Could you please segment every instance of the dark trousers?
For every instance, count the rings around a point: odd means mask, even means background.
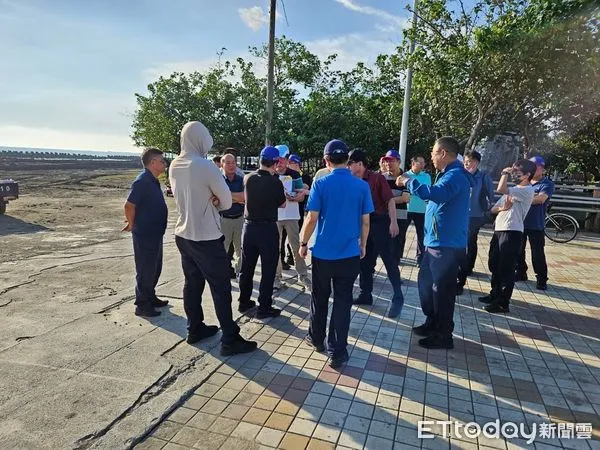
[[[426,325],[436,334],[443,338],[451,338],[454,327],[453,317],[456,297],[456,283],[459,262],[465,249],[460,249],[445,247],[431,248],[426,246],[418,276],[418,287],[422,310],[426,317]]]
[[[401,280],[397,262],[394,257],[392,245],[392,239],[389,233],[389,229],[390,221],[389,216],[371,216],[370,225],[370,229],[366,247],[366,255],[360,262],[360,281],[361,297],[366,298],[372,298],[374,268],[375,268],[377,257],[380,256],[384,264],[389,279],[394,291],[392,302],[402,304],[404,303],[404,299],[401,289]]]
[[[231,283],[229,273],[229,263],[223,242],[223,238],[209,241],[192,241],[176,236],[176,244],[180,252],[185,281],[183,292],[184,309],[188,320],[188,333],[193,334],[197,333],[205,326],[202,305],[202,295],[207,281],[212,295],[216,315],[222,330],[222,342],[229,343],[235,340],[239,333],[239,328],[232,318],[232,308]]]
[[[408,219],[397,219],[398,229],[399,227],[399,235],[392,239],[393,250],[393,256],[399,265],[400,261],[404,254],[407,230],[410,222]]]
[[[261,277],[258,300],[259,304],[259,310],[268,310],[272,305],[272,300],[273,288],[276,272],[279,254],[279,234],[277,225],[274,221],[273,223],[245,223],[242,232],[242,259],[239,284],[240,291],[239,302],[246,302],[251,299],[253,284],[253,279],[259,256],[261,261]]]
[[[471,217],[469,221],[468,238],[467,248],[465,253],[461,259],[459,268],[458,281],[461,286],[465,285],[468,275],[472,272],[475,265],[478,251],[477,240],[479,231],[485,222],[485,218],[481,217]]]
[[[417,263],[420,264],[424,251],[424,231],[425,213],[416,213],[408,212],[407,220],[403,220],[402,226],[398,221],[400,234],[402,236],[399,242],[401,246],[397,252],[401,254],[400,258],[404,255],[404,251],[406,239],[406,233],[411,222],[414,223],[417,236],[417,248],[416,255]]]
[[[279,255],[281,259],[282,264],[286,263],[285,262],[286,253],[286,249],[287,233],[285,229],[283,229],[279,248]]]
[[[132,233],[135,265],[136,269],[135,305],[140,308],[147,309],[152,307],[152,303],[157,299],[155,289],[162,271],[163,251],[163,236],[140,236]]]
[[[528,239],[530,245],[533,268],[538,281],[545,283],[548,279],[548,272],[544,246],[545,248],[545,234],[543,230],[531,230],[525,229],[523,237],[521,251],[517,263],[516,271],[518,276],[524,277],[527,273],[528,267],[526,263],[526,244]]]
[[[324,260],[312,256],[312,289],[309,334],[315,343],[320,343],[325,340],[329,298],[331,294],[331,288],[333,284],[333,305],[327,341],[329,355],[335,357],[342,357],[347,355],[347,343],[351,314],[353,286],[360,269],[360,256],[338,260]]]
[[[515,270],[522,244],[523,237],[523,233],[519,231],[495,231],[491,241],[488,260],[488,266],[491,273],[491,291],[490,295],[493,301],[503,306],[508,306],[513,292],[515,281]]]

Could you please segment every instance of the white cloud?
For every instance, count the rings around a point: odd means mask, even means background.
[[[362,62],[369,66],[373,64],[379,54],[390,53],[394,51],[398,43],[391,40],[386,40],[371,36],[359,33],[354,33],[330,39],[324,39],[304,42],[308,49],[322,59],[332,54],[338,54],[337,58],[332,67],[335,69],[344,71],[351,70],[358,62]]]
[[[397,16],[390,13],[386,11],[375,8],[368,6],[364,6],[359,4],[353,0],[337,0],[335,1],[348,9],[357,12],[368,15],[376,16],[391,22],[399,27],[403,28],[407,25],[408,21],[406,17]]]
[[[239,16],[242,20],[248,27],[254,31],[258,31],[260,29],[266,24],[268,23],[268,16],[261,6],[255,6],[248,8],[242,8],[238,9]]]

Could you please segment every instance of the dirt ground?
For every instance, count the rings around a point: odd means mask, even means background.
[[[20,198],[8,204],[6,214],[0,217],[0,262],[17,261],[33,256],[79,247],[90,244],[110,241],[120,238],[123,224],[123,203],[127,197],[129,186],[140,170],[105,168],[100,163],[88,169],[67,169],[37,170],[0,172],[0,178],[9,177],[19,182]]]

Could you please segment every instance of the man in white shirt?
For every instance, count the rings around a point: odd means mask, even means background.
[[[510,300],[514,289],[516,264],[521,250],[525,218],[533,201],[534,189],[529,183],[537,168],[534,163],[528,160],[519,160],[514,165],[503,170],[497,189],[499,193],[504,194],[492,208],[492,213],[497,215],[495,222],[495,230],[490,245],[488,264],[491,275],[491,291],[489,295],[479,298],[480,301],[488,304],[483,308],[489,313],[508,313]],[[508,181],[509,175],[516,185],[508,188]]]
[[[305,192],[301,189],[295,190],[294,183],[302,184],[301,175],[297,172],[288,168],[286,158],[280,158],[276,168],[276,172],[284,186],[288,200],[286,207],[278,210],[278,226],[280,239],[283,239],[283,231],[285,230],[288,241],[292,249],[295,259],[295,268],[297,272],[298,282],[308,290],[311,286],[311,282],[308,276],[308,271],[304,259],[296,257],[299,253],[300,248],[299,233],[300,232],[299,225],[300,216],[299,203],[305,200]],[[274,289],[280,289],[282,281],[282,263],[280,258],[278,262],[276,278],[274,285]]]
[[[229,263],[223,241],[219,211],[228,210],[232,205],[232,195],[218,167],[205,157],[213,144],[213,140],[209,132],[202,123],[195,121],[186,123],[181,132],[181,153],[170,165],[169,176],[179,215],[175,229],[176,244],[181,254],[182,266],[185,278],[183,293],[184,308],[188,321],[188,330],[187,343],[192,344],[218,333],[218,327],[205,325],[201,302],[205,284],[209,284],[217,317],[223,331],[221,351],[222,356],[251,352],[257,348],[256,342],[247,341],[239,335],[240,327],[233,321],[231,305],[232,301],[231,282],[228,269]]]

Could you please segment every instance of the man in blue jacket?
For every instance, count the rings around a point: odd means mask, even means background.
[[[474,184],[471,190],[469,219],[468,240],[467,250],[460,265],[459,270],[457,290],[457,295],[462,295],[467,277],[472,274],[476,261],[478,250],[477,244],[478,234],[481,228],[487,222],[490,208],[495,202],[493,182],[489,174],[479,169],[479,165],[481,161],[481,156],[478,151],[473,150],[465,152],[463,163],[466,170],[473,175]]]
[[[529,159],[536,164],[536,171],[531,181],[535,194],[531,207],[524,221],[524,238],[522,242],[522,247],[517,264],[516,273],[517,281],[526,281],[528,268],[525,260],[526,246],[527,240],[529,240],[531,251],[531,256],[533,267],[537,280],[536,289],[541,290],[547,290],[548,271],[544,248],[545,244],[545,220],[546,212],[555,188],[554,182],[548,177],[544,176],[545,166],[545,160],[540,156],[535,156]]]
[[[407,176],[399,176],[398,183],[407,187],[412,195],[428,201],[425,217],[425,252],[418,275],[418,286],[422,310],[426,317],[425,323],[412,329],[416,335],[427,336],[419,341],[420,346],[430,349],[453,349],[452,333],[454,328],[453,320],[459,263],[467,245],[467,237],[469,221],[469,204],[471,187],[474,183],[472,176],[457,159],[459,144],[454,137],[442,137],[436,141],[431,154],[432,162],[438,172],[435,182],[431,187]]]

